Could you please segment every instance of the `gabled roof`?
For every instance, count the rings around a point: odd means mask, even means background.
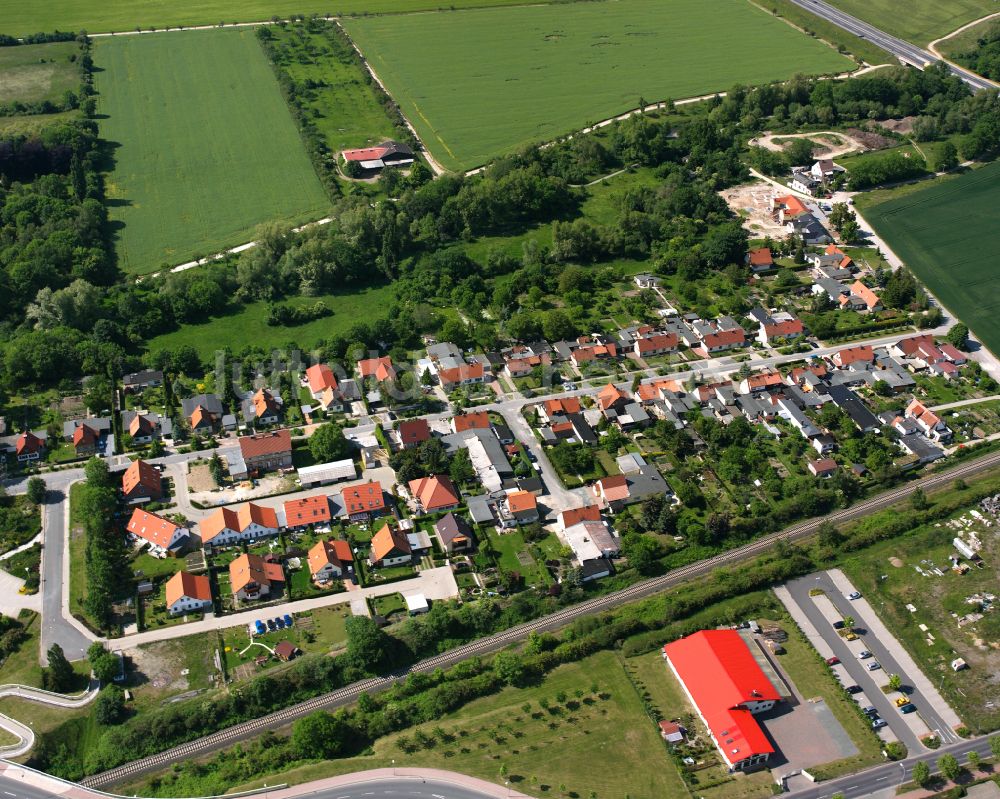
[[[620,403],[627,402],[629,398],[617,388],[614,384],[609,382],[597,393],[597,400],[599,407],[603,410],[607,410]]]
[[[291,439],[289,430],[278,430],[239,438],[240,449],[244,460],[257,457],[283,453],[290,453],[292,449]]]
[[[409,445],[418,444],[430,439],[431,433],[428,422],[424,419],[419,419],[407,420],[399,422],[398,432],[402,445],[405,447]]]
[[[462,432],[472,429],[489,429],[490,425],[489,414],[484,411],[479,412],[472,412],[454,416],[453,421],[455,432]]]
[[[575,397],[567,397],[560,399],[554,399],[546,400],[544,404],[545,411],[549,416],[561,414],[579,413],[581,409],[580,400]]]
[[[253,522],[263,527],[277,530],[279,526],[276,511],[272,508],[259,505],[249,501],[238,509],[238,521],[241,531],[248,528]]]
[[[626,477],[623,475],[615,475],[602,478],[595,483],[596,493],[601,496],[608,502],[623,501],[628,499],[630,494]]]
[[[278,413],[280,409],[280,405],[269,390],[261,388],[252,396],[252,403],[256,418],[265,416],[271,413]]]
[[[33,433],[29,431],[25,431],[17,440],[15,449],[17,455],[28,454],[41,451],[44,447],[44,441]]]
[[[880,304],[880,300],[875,292],[859,280],[856,280],[850,287],[850,293],[862,299],[870,311]]]
[[[421,504],[424,510],[428,512],[458,504],[460,500],[458,493],[450,479],[446,476],[441,475],[421,478],[409,482],[408,486],[411,493]]]
[[[707,334],[702,340],[706,348],[713,348],[721,346],[732,346],[745,343],[745,333],[742,328],[737,328],[719,332]]]
[[[534,494],[527,491],[515,491],[508,494],[507,498],[508,508],[511,513],[520,513],[529,512],[537,509],[537,502]]]
[[[166,598],[166,604],[168,608],[180,599],[186,597],[206,602],[212,599],[210,583],[208,575],[194,575],[180,570],[170,578],[165,586]]]
[[[804,333],[803,323],[798,319],[762,324],[765,335],[767,338],[800,335]]]
[[[163,549],[169,548],[174,538],[175,533],[180,529],[178,525],[160,516],[137,508],[133,513],[127,526],[128,532],[153,544]]]
[[[780,197],[776,197],[774,201],[775,205],[781,206],[784,210],[785,217],[793,217],[808,213],[808,209],[802,201],[797,197],[793,195],[787,195]]]
[[[75,428],[73,436],[73,444],[76,449],[82,446],[96,445],[99,439],[99,435],[90,427],[85,423],[81,423]]]
[[[137,413],[132,419],[129,425],[129,435],[135,438],[145,435],[151,435],[155,430],[155,425],[151,420],[141,413]]]
[[[640,354],[656,350],[673,349],[677,347],[680,338],[674,333],[658,333],[637,339],[635,346]]]
[[[564,528],[568,528],[585,521],[597,522],[601,520],[601,515],[599,506],[595,504],[589,504],[579,508],[573,508],[562,511],[559,515],[561,523]]]
[[[774,751],[766,735],[748,710],[743,709],[744,703],[760,701],[779,701],[781,697],[767,678],[738,632],[734,630],[705,630],[668,644],[664,648],[664,653],[705,720],[717,744],[731,762],[737,762],[756,754],[770,754]]]
[[[285,522],[287,527],[294,527],[319,524],[329,522],[332,518],[329,499],[326,495],[317,495],[308,497],[286,501],[283,506],[285,515]]]
[[[325,540],[317,542],[310,550],[307,557],[310,573],[314,575],[324,567],[331,564],[343,570],[344,564],[353,561],[353,556],[349,542],[342,540]]]
[[[244,553],[230,563],[229,570],[231,589],[234,594],[246,587],[251,583],[255,583],[261,586],[270,586],[275,582],[284,583],[284,574],[280,563],[268,562],[256,554]]]
[[[367,483],[353,486],[346,488],[342,491],[342,497],[343,503],[349,515],[359,513],[369,513],[383,510],[385,506],[385,501],[381,484],[374,480]]]
[[[137,487],[144,488],[148,491],[159,494],[162,489],[162,477],[160,472],[153,466],[142,460],[135,460],[124,472],[122,480],[122,492],[127,497],[131,496]]]
[[[371,560],[380,561],[395,552],[401,555],[407,555],[413,552],[405,534],[387,523],[371,538]]]
[[[337,381],[330,367],[325,364],[315,364],[307,369],[305,374],[310,390],[313,394],[319,394],[328,389],[335,389],[337,386]]]
[[[755,266],[769,266],[773,264],[773,258],[770,248],[762,247],[750,251],[748,256],[750,265]]]
[[[468,380],[481,380],[484,376],[485,372],[483,363],[479,362],[469,364],[462,364],[453,368],[443,369],[439,371],[439,378],[442,384],[456,384]]]
[[[858,345],[837,351],[832,357],[835,363],[841,366],[847,366],[856,362],[863,362],[870,363],[874,361],[874,351],[872,347],[867,345]]]
[[[434,527],[445,546],[457,540],[471,540],[473,535],[471,528],[465,520],[465,519],[453,513],[449,513],[435,523]]]
[[[377,381],[382,382],[394,378],[395,374],[395,370],[390,356],[381,356],[383,357],[358,360],[357,365],[358,373],[362,379],[370,377],[374,377]]]

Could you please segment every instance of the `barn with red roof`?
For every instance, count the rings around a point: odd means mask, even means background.
[[[747,771],[763,766],[775,751],[767,735],[754,716],[771,709],[782,698],[763,671],[744,640],[736,630],[704,630],[663,646],[663,656],[705,724],[730,771]]]

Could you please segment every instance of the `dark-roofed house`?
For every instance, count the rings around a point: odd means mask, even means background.
[[[218,428],[222,421],[224,411],[221,401],[216,394],[200,394],[193,397],[185,398],[181,401],[183,414],[194,433],[201,433],[210,432]]]
[[[848,387],[844,385],[832,385],[826,390],[832,402],[842,409],[851,419],[857,428],[863,432],[871,432],[879,428],[879,421],[858,396]]]
[[[470,525],[461,517],[453,513],[449,513],[435,523],[434,527],[444,548],[448,553],[469,551],[473,546],[475,539]]]
[[[130,392],[139,391],[146,388],[155,387],[162,385],[164,376],[162,371],[156,370],[144,370],[134,373],[127,374],[123,378],[123,384],[125,392]]]

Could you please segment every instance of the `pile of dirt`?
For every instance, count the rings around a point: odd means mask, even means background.
[[[851,128],[847,132],[852,138],[864,145],[867,150],[877,150],[884,149],[895,146],[898,142],[895,140],[874,132]]]
[[[903,135],[908,135],[912,133],[916,116],[908,116],[903,118],[883,120],[877,124],[887,130]]]
[[[897,568],[900,568],[904,566],[904,562],[900,558],[896,557],[889,557],[889,561],[891,565]]]

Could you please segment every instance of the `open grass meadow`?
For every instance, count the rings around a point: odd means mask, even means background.
[[[257,225],[265,221],[302,222],[322,215],[330,204],[307,156],[269,66],[252,29],[246,28],[96,39],[95,48],[100,134],[111,143],[115,165],[107,185],[120,265],[128,272],[144,274],[247,241]]]
[[[337,15],[343,14],[392,13],[436,10],[445,6],[437,0],[287,0],[102,0],[47,0],[43,2],[26,2],[22,0],[0,0],[0,32],[20,36],[51,30],[85,30],[90,33],[123,32],[156,29],[269,21],[274,16],[286,18],[299,14]],[[525,0],[450,0],[446,7],[453,8],[519,4]]]
[[[654,4],[642,0],[616,1],[482,9],[408,16],[374,16],[344,20],[343,24],[436,158],[446,167],[456,169],[474,167],[527,144],[545,141],[638,106],[641,97],[649,102],[671,98],[678,99],[730,88],[735,83],[758,84],[802,73],[831,73],[850,69],[854,62],[744,0],[671,0]]]
[[[995,162],[955,178],[929,183],[925,187],[872,207],[865,211],[867,221],[933,294],[974,332],[992,352],[1000,354],[1000,276],[995,267],[995,254],[1000,232],[1000,163]]]
[[[832,5],[877,27],[886,32],[924,47],[931,41],[945,35],[969,22],[999,10],[995,0],[910,0],[904,4],[894,0],[828,0]],[[905,8],[905,13],[901,13],[901,6]]]
[[[23,102],[60,101],[66,91],[76,91],[80,83],[79,69],[74,59],[80,53],[80,45],[73,41],[6,47],[0,48],[0,72],[3,76],[0,86],[0,103]]]

